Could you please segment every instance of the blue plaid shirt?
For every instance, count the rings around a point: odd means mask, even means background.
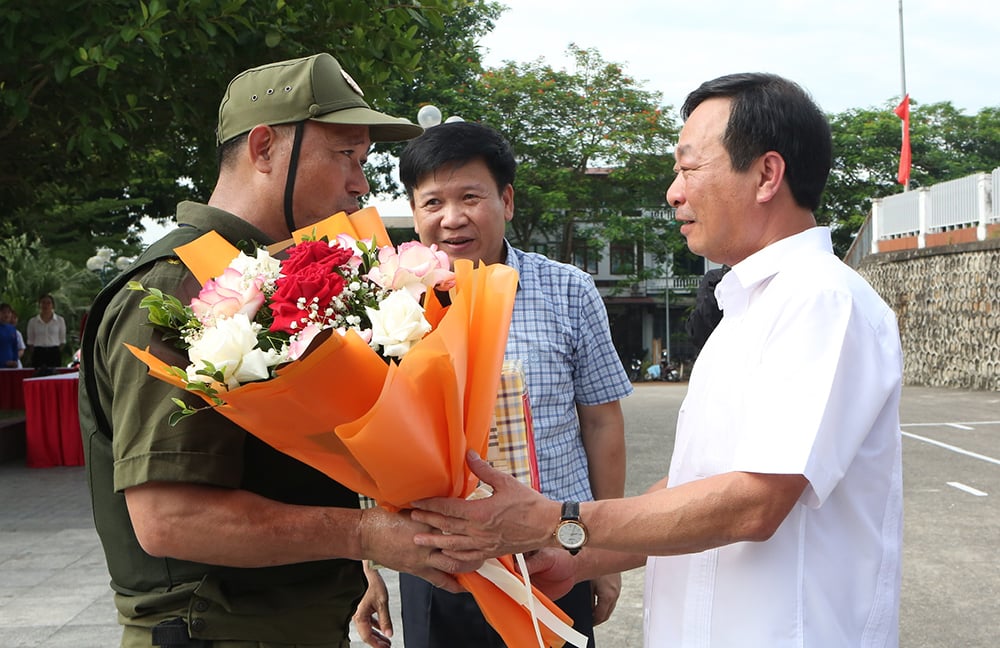
[[[506,242],[506,264],[519,272],[519,283],[505,355],[506,360],[520,359],[523,363],[531,408],[542,492],[551,499],[588,501],[593,499],[589,481],[588,463],[581,437],[576,405],[597,405],[620,400],[634,391],[612,343],[606,310],[591,276],[574,266],[557,262],[541,255],[518,250]]]

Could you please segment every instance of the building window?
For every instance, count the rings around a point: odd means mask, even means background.
[[[573,264],[579,268],[591,274],[598,274],[598,269],[599,253],[589,247],[584,243],[574,245],[573,256]]]
[[[610,259],[611,267],[610,271],[612,275],[631,275],[636,273],[636,250],[634,242],[623,242],[613,242],[610,247]]]
[[[550,258],[554,258],[552,254],[551,254],[553,246],[549,243],[543,242],[538,242],[532,243],[528,246],[528,251],[543,255]]]

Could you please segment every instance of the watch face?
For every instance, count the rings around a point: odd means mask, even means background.
[[[561,545],[566,548],[579,548],[584,545],[586,538],[586,534],[583,527],[577,523],[571,521],[562,523],[558,528],[557,537]]]

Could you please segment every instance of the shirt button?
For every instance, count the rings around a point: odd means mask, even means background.
[[[191,621],[190,626],[191,630],[195,632],[201,632],[205,629],[206,625],[205,619],[197,618]]]
[[[204,600],[198,599],[194,604],[194,610],[198,612],[206,612],[210,607],[209,602]]]

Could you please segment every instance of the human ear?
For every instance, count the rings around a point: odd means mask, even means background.
[[[768,151],[759,158],[755,165],[758,176],[756,198],[759,203],[766,203],[774,198],[784,181],[785,169],[785,162],[782,156],[774,151]]]
[[[272,127],[265,125],[258,125],[251,130],[247,139],[247,154],[252,165],[259,171],[263,173],[270,173],[273,167],[272,157],[276,148],[277,136],[276,132]]]
[[[512,220],[514,211],[514,190],[513,185],[508,184],[504,189],[501,195],[501,198],[504,204],[504,217],[506,222],[510,222]]]

